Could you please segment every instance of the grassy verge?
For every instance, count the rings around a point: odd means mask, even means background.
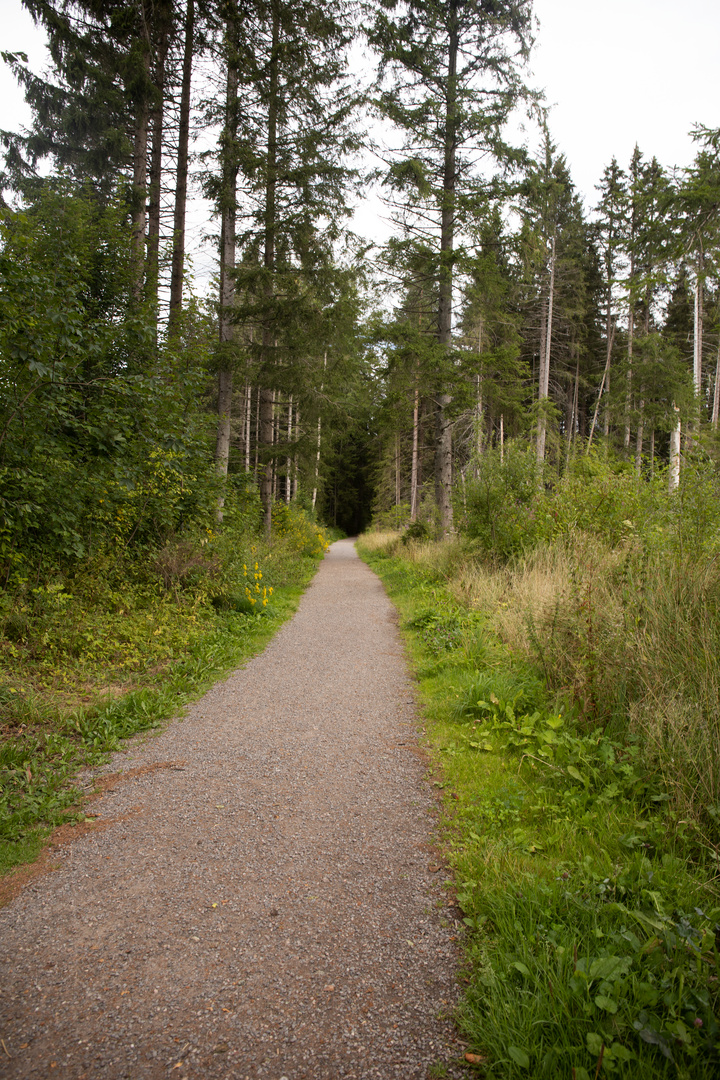
[[[662,769],[653,764],[640,737],[626,729],[595,727],[549,689],[545,672],[500,638],[497,620],[508,617],[508,579],[495,588],[493,604],[470,606],[457,584],[469,561],[459,548],[439,563],[414,559],[391,537],[367,537],[359,546],[361,554],[381,577],[398,609],[428,720],[428,736],[442,769],[447,800],[444,827],[466,925],[467,990],[458,1016],[480,1069],[487,1077],[648,1078],[711,1078],[720,1075],[719,985],[720,903],[714,854],[678,816]]]
[[[152,729],[180,713],[183,705],[198,698],[221,677],[262,650],[283,622],[294,613],[304,590],[317,569],[319,552],[302,554],[279,542],[270,552],[249,541],[245,563],[240,558],[235,581],[211,592],[171,596],[159,589],[141,605],[136,599],[131,619],[127,618],[129,588],[114,613],[106,599],[94,606],[67,592],[66,611],[44,612],[33,620],[25,614],[25,636],[9,640],[12,647],[3,657],[0,703],[5,721],[0,728],[0,876],[36,858],[52,828],[64,822],[84,819],[73,778],[79,769],[99,762],[131,735]],[[61,651],[58,644],[64,635],[76,641],[78,628],[101,623],[107,640],[115,641],[115,667],[99,647]],[[66,620],[69,613],[76,625],[53,630],[51,618]],[[55,648],[46,652],[37,646],[44,636],[53,637]],[[124,641],[139,662],[128,664]],[[121,689],[107,694],[108,679]],[[143,643],[136,631],[139,624],[147,638]]]

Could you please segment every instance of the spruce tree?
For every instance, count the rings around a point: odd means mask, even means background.
[[[457,239],[482,200],[488,185],[477,166],[488,159],[507,161],[511,155],[502,138],[502,126],[523,91],[518,69],[529,52],[531,23],[529,0],[450,0],[441,4],[426,0],[383,0],[368,37],[380,56],[378,109],[401,132],[402,148],[392,156],[386,179],[404,228],[434,242],[438,300],[436,318],[436,336],[445,356],[445,364],[431,389],[435,402],[435,495],[441,527],[445,531],[452,529],[452,431],[449,411],[452,395],[453,284]]]

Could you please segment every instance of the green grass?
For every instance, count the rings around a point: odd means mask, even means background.
[[[466,993],[457,1017],[473,1051],[488,1058],[483,1075],[510,1080],[523,1077],[574,1078],[708,1078],[720,1076],[719,986],[720,902],[712,853],[679,818],[667,793],[663,772],[652,764],[638,738],[607,733],[580,722],[574,709],[547,691],[540,670],[502,643],[495,630],[496,610],[469,610],[459,599],[445,566],[420,563],[361,541],[360,552],[383,580],[401,615],[401,625],[418,679],[432,751],[442,768],[446,806],[443,834],[466,922]]]
[[[316,559],[285,556],[281,577],[286,584],[277,587],[262,614],[204,608],[199,613],[199,629],[180,657],[165,662],[160,672],[145,671],[135,675],[136,688],[120,697],[101,698],[77,708],[52,708],[50,695],[16,694],[12,703],[14,724],[0,744],[0,875],[36,858],[52,828],[68,820],[83,820],[79,792],[72,780],[80,768],[99,763],[126,738],[150,730],[181,714],[184,705],[197,699],[227,673],[261,651],[282,624],[296,611],[301,595],[317,569]]]

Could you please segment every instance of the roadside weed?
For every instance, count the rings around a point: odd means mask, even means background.
[[[440,771],[434,778],[446,801],[441,838],[456,876],[457,900],[464,912],[467,990],[456,1017],[472,1048],[483,1056],[483,1075],[504,1080],[527,1077],[646,1080],[667,1077],[695,1080],[720,1076],[719,982],[720,900],[713,850],[703,843],[702,833],[679,815],[665,769],[640,729],[592,723],[592,712],[546,685],[543,668],[521,650],[509,649],[494,628],[507,612],[497,599],[513,587],[506,570],[498,570],[498,588],[482,587],[491,607],[464,607],[457,576],[442,577],[443,555],[437,551],[420,554],[390,538],[390,544],[358,547],[384,581],[401,614],[401,624],[416,673],[428,738]]]

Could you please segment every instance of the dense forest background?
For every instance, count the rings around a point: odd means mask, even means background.
[[[54,68],[47,79],[31,74],[21,55],[5,54],[34,110],[31,131],[4,133],[1,354],[4,373],[1,501],[6,579],[15,561],[41,552],[72,561],[101,544],[159,543],[223,517],[223,506],[258,498],[269,534],[274,503],[293,504],[354,534],[368,524],[372,513],[423,521],[431,531],[468,527],[482,472],[519,455],[547,488],[584,456],[651,479],[665,469],[670,490],[679,485],[683,461],[714,460],[720,400],[720,311],[715,278],[718,238],[718,132],[697,129],[697,159],[688,171],[669,170],[637,148],[630,162],[609,161],[589,217],[553,140],[544,104],[524,81],[533,32],[530,3],[442,5],[131,3],[29,2],[25,5],[47,33]],[[189,176],[194,169],[214,213],[206,228],[217,236],[218,278],[214,297],[197,297],[185,250]],[[395,229],[389,242],[370,251],[346,230],[349,208],[370,181],[380,182]],[[524,110],[533,132],[524,148],[508,143],[508,118]],[[362,86],[349,70],[360,41],[377,62]],[[372,177],[363,169],[371,144],[382,164]]]

